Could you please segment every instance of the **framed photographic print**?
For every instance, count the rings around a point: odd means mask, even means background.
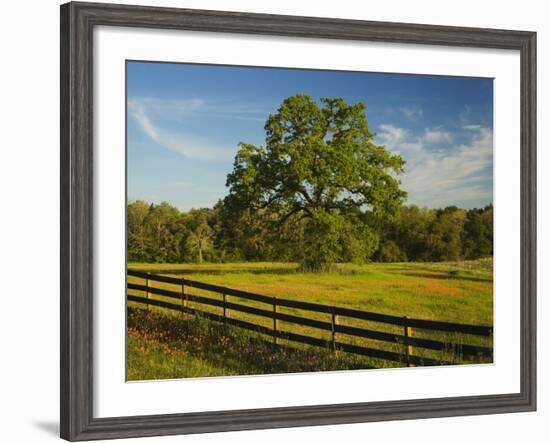
[[[531,32],[70,2],[61,7],[61,436],[70,441],[528,411],[536,408],[535,234],[536,230],[536,34]]]

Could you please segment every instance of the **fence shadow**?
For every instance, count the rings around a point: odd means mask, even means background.
[[[434,273],[426,271],[424,272],[421,270],[412,270],[409,268],[398,268],[389,270],[388,273],[393,273],[398,274],[401,276],[407,277],[426,278],[444,280],[460,280],[474,282],[485,282],[492,283],[494,279],[483,277],[456,275],[448,273]]]
[[[147,272],[155,274],[188,275],[215,275],[228,274],[236,273],[234,274],[244,273],[260,275],[267,274],[275,274],[277,275],[292,274],[299,272],[297,268],[279,267],[281,268],[274,267],[261,269],[225,269],[221,270],[207,269],[185,268],[170,269],[168,268],[156,269],[152,268],[144,269],[139,268],[131,269],[140,272]]]

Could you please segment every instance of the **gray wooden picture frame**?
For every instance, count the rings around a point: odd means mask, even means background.
[[[70,441],[303,426],[529,411],[536,410],[536,33],[531,32],[318,18],[88,3],[69,3],[61,6],[61,215],[61,344],[61,437]],[[99,25],[145,28],[224,32],[283,36],[355,40],[518,50],[521,58],[521,292],[521,392],[492,395],[277,408],[156,415],[97,418],[93,416],[93,201],[93,124],[92,79],[93,29]]]

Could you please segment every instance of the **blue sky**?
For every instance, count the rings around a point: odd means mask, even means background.
[[[431,207],[457,206],[466,208],[479,207],[492,203],[493,155],[493,83],[491,79],[269,68],[234,67],[167,63],[127,62],[128,199],[158,203],[168,201],[182,210],[210,206],[227,194],[226,176],[231,170],[239,141],[263,145],[265,134],[263,127],[268,114],[276,112],[281,102],[288,96],[299,93],[309,95],[317,100],[321,97],[342,97],[351,104],[362,100],[367,106],[366,113],[370,128],[376,135],[376,142],[403,156],[407,162],[405,172],[402,176],[402,188],[408,192],[408,203]]]

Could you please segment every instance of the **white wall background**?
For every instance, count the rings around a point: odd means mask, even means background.
[[[2,289],[0,296],[0,440],[10,442],[33,442],[54,441],[58,436],[59,384],[58,315],[59,271],[59,203],[59,17],[58,2],[51,0],[29,0],[2,4],[0,88],[0,208],[0,270]],[[487,441],[512,442],[524,440],[536,442],[547,441],[550,428],[550,389],[546,376],[550,362],[550,351],[546,344],[549,328],[543,320],[550,313],[545,295],[550,287],[550,278],[545,270],[550,264],[550,234],[542,229],[550,219],[550,199],[544,197],[550,182],[543,168],[550,163],[550,138],[544,123],[550,120],[550,94],[547,81],[550,61],[550,16],[545,2],[533,0],[513,1],[482,1],[465,0],[449,3],[432,0],[387,0],[382,2],[279,0],[267,2],[248,0],[195,0],[131,1],[117,0],[123,3],[345,18],[531,30],[538,32],[539,216],[539,411],[535,413],[393,422],[174,437],[153,438],[144,441],[227,442],[326,441],[441,442]]]

